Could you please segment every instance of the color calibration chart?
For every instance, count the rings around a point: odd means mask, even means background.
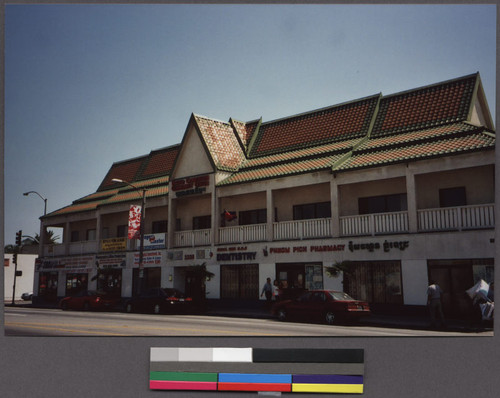
[[[177,348],[171,347],[152,347],[150,353],[150,389],[155,390],[243,391],[270,392],[344,393],[363,394],[364,349],[298,349],[294,348],[284,349],[209,347],[198,348],[192,347]]]

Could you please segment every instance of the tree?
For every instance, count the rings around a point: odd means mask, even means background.
[[[352,261],[346,260],[340,262],[336,262],[331,266],[325,268],[326,272],[327,275],[331,277],[336,277],[340,276],[341,273],[345,274],[349,274],[352,271],[351,268]]]

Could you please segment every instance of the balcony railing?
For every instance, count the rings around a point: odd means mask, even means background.
[[[267,224],[252,224],[254,225],[249,225],[226,227],[219,229],[219,243],[223,244],[265,241],[266,239],[266,230]]]
[[[405,211],[401,212],[382,213],[340,217],[340,232],[341,236],[358,236],[379,235],[397,233],[405,233],[409,231],[408,212]]]
[[[211,229],[204,229],[200,230],[195,230],[175,232],[175,241],[174,243],[175,247],[186,247],[207,246],[211,245],[212,241],[212,233]]]
[[[305,239],[327,237],[331,236],[331,218],[318,218],[320,219],[301,220],[281,222],[277,222],[273,224],[273,240],[300,240]]]
[[[495,226],[494,211],[494,204],[485,204],[483,205],[476,205],[457,207],[452,207],[432,209],[418,210],[418,228],[420,232],[431,231],[465,230],[470,229],[492,228]]]
[[[495,228],[494,204],[483,204],[467,206],[417,210],[417,232],[454,231]],[[339,217],[340,237],[353,236],[369,236],[404,233],[409,233],[409,215],[407,211],[398,212],[348,216]],[[332,220],[328,218],[279,222],[273,223],[273,241],[311,239],[332,237]],[[258,242],[267,240],[267,224],[248,225],[219,228],[219,244]],[[84,241],[65,244],[45,245],[43,254],[47,257],[96,253],[99,249],[96,241]],[[213,242],[212,230],[208,229],[175,232],[174,241],[174,247],[187,247],[210,246]]]

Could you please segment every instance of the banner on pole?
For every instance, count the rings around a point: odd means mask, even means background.
[[[131,205],[129,212],[128,235],[128,239],[140,239],[140,235],[141,213],[141,206],[135,205]]]

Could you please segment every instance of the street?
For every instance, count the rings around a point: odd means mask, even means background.
[[[416,330],[401,328],[391,328],[357,325],[330,325],[289,322],[280,322],[274,319],[259,319],[198,315],[171,315],[129,314],[118,312],[100,312],[64,311],[57,309],[45,309],[26,307],[5,307],[5,336],[12,336],[234,336],[253,336],[262,337],[285,336],[341,336],[362,337],[373,336],[402,337],[435,336],[492,336],[494,331],[488,331],[470,334],[453,331]]]

